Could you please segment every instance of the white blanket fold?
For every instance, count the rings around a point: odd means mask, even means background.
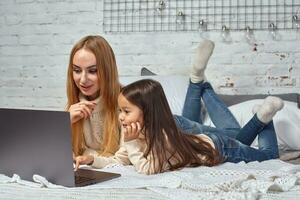
[[[0,196],[5,195],[5,191],[1,191],[1,187],[4,186],[12,189],[15,187],[46,188],[48,194],[58,195],[62,195],[67,193],[85,194],[85,191],[95,192],[101,190],[117,191],[121,189],[127,189],[127,192],[136,189],[144,189],[171,199],[190,199],[194,197],[198,199],[231,199],[256,199],[260,196],[267,195],[270,193],[281,194],[287,192],[291,195],[291,193],[300,193],[300,166],[286,163],[277,159],[263,162],[241,163],[235,164],[231,163],[227,163],[214,167],[207,167],[187,168],[177,171],[168,172],[154,175],[144,175],[136,173],[132,166],[125,166],[116,165],[103,169],[103,171],[117,172],[122,174],[121,177],[108,181],[80,188],[68,188],[61,186],[55,185],[49,182],[43,177],[35,174],[33,178],[34,182],[25,181],[16,175],[11,178],[0,175]],[[38,190],[36,197],[41,193],[43,192]],[[70,199],[73,195],[69,195]]]

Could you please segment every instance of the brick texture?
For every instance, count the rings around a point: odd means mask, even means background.
[[[66,102],[65,89],[66,75],[69,53],[74,43],[84,36],[90,34],[100,34],[108,40],[115,52],[120,75],[139,75],[141,67],[146,67],[158,74],[179,74],[188,75],[190,68],[194,50],[203,39],[199,33],[147,33],[107,34],[103,33],[102,17],[103,0],[90,0],[86,1],[76,0],[2,0],[0,4],[0,71],[1,75],[0,84],[0,107],[30,107],[63,110]],[[223,43],[219,32],[211,32],[204,34],[210,39],[215,41],[216,47],[207,70],[207,76],[219,93],[230,94],[277,93],[300,92],[300,31],[291,30],[287,31],[280,31],[280,40],[274,42],[267,31],[254,31],[256,42],[250,46],[246,41],[243,32],[232,32],[232,44]]]

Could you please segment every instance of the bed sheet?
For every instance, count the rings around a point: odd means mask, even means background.
[[[132,166],[113,165],[101,170],[120,173],[123,175],[119,178],[89,186],[78,188],[67,188],[49,183],[41,177],[37,176],[34,182],[25,181],[16,175],[12,178],[0,174],[0,199],[81,199],[175,199],[259,199],[298,199],[300,192],[300,165],[296,165],[284,162],[278,159],[261,162],[254,162],[246,163],[242,162],[237,164],[231,163],[226,163],[213,167],[208,167],[184,168],[180,170],[153,175],[146,175],[138,174]]]

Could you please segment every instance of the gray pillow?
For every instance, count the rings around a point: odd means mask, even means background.
[[[141,72],[141,76],[145,76],[158,75],[154,73],[145,67],[142,67]]]

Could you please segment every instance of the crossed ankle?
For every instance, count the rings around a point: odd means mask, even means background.
[[[266,124],[270,122],[278,111],[282,109],[284,105],[283,101],[280,98],[272,96],[268,96],[261,105],[255,105],[253,108],[253,113],[256,113],[259,120],[262,122]]]

